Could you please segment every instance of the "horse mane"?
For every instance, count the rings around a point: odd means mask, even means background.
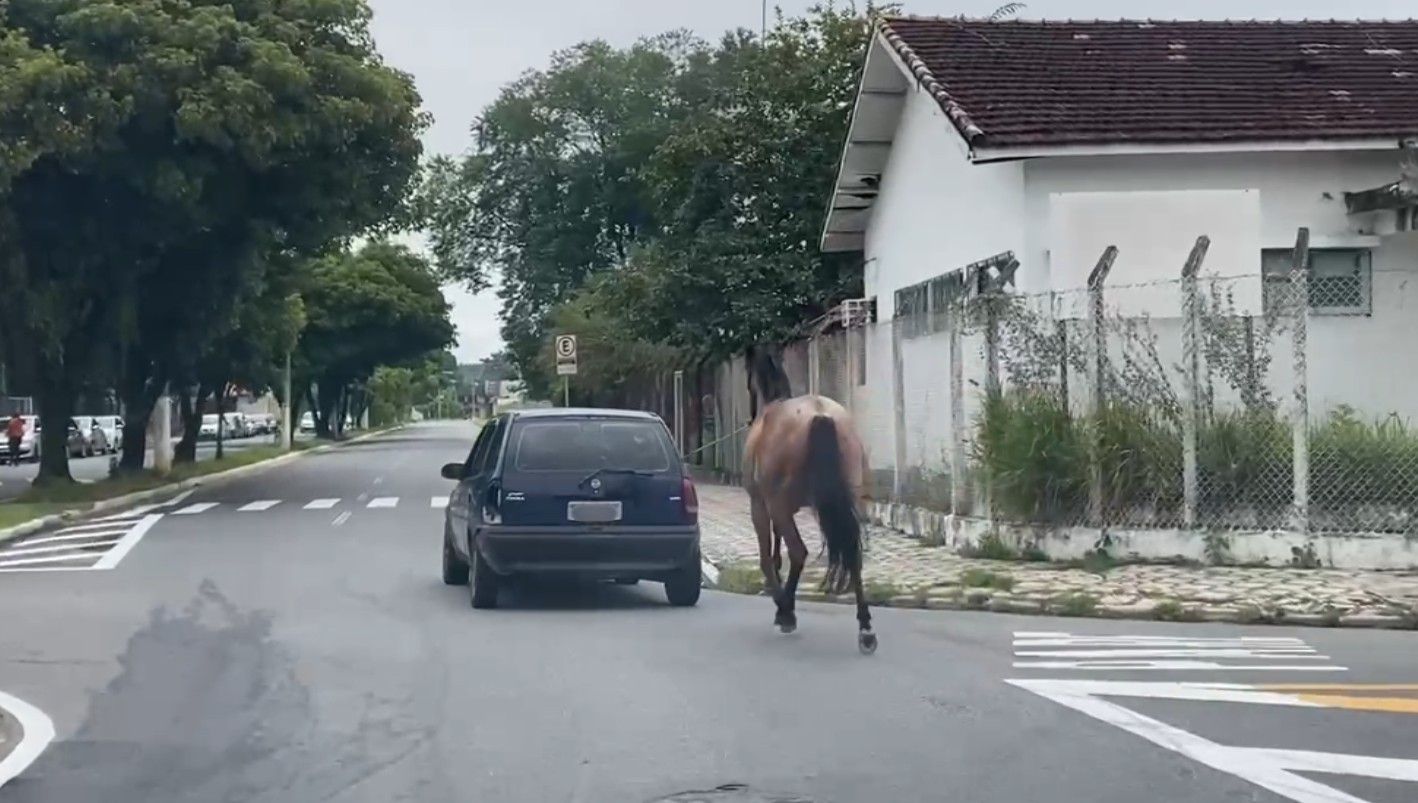
[[[781,358],[775,351],[755,346],[747,349],[745,353],[749,376],[750,390],[757,393],[760,403],[764,405],[780,400],[792,397],[791,384],[782,366]]]

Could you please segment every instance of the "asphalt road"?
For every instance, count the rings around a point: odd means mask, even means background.
[[[27,490],[37,471],[37,463],[27,462],[15,467],[0,463],[0,501],[17,496]],[[77,481],[91,482],[101,480],[108,476],[110,455],[101,455],[87,458],[70,458],[71,473]],[[274,435],[263,435],[248,438],[228,440],[224,444],[224,449],[239,450],[255,445],[269,445],[274,443]],[[210,460],[215,454],[215,441],[203,441],[198,443],[197,454],[198,461]],[[147,462],[151,465],[152,451],[148,449]]]
[[[1414,714],[1398,713],[1411,689],[1377,690],[1358,686],[1418,683],[1415,634],[1126,622],[895,610],[877,611],[878,653],[858,655],[851,608],[804,603],[796,635],[777,634],[768,600],[709,592],[695,609],[668,608],[658,585],[521,588],[497,611],[471,611],[465,589],[443,587],[438,576],[443,462],[462,459],[475,434],[469,423],[426,424],[314,456],[114,522],[107,570],[0,572],[0,689],[46,711],[59,737],[24,774],[0,790],[3,803],[277,801],[612,803],[655,801],[863,803],[1073,801],[1092,803],[1259,801],[1394,803],[1415,800],[1418,783],[1395,780],[1417,763],[1329,759],[1327,775],[1309,771],[1329,753],[1418,760]],[[1273,703],[1298,694],[1217,685],[1342,684],[1300,705]],[[1381,701],[1379,711],[1320,706],[1324,696]],[[1170,663],[1108,665],[1122,659]]]

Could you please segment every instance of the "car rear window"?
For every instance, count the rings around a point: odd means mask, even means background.
[[[511,446],[512,463],[517,471],[590,471],[600,468],[661,472],[667,471],[673,466],[670,445],[661,424],[647,420],[626,420],[580,419],[579,420],[521,421],[514,430]]]

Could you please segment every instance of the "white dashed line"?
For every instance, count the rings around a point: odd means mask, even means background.
[[[312,510],[327,510],[336,506],[341,501],[337,498],[326,498],[314,500],[305,505],[303,509]]]
[[[203,513],[216,507],[220,504],[216,502],[204,502],[194,504],[178,510],[174,511],[172,515],[193,515]]]
[[[238,508],[238,512],[256,512],[268,510],[273,507],[280,504],[280,500],[264,500],[249,503]]]
[[[447,507],[449,502],[449,498],[445,496],[437,496],[431,498],[431,507],[435,509],[442,509]]]
[[[344,511],[337,516],[332,522],[332,526],[338,527],[342,525],[347,521],[348,521],[352,514],[350,511]]]
[[[399,497],[378,497],[371,500],[366,507],[371,508],[392,508],[396,507],[399,500]]]

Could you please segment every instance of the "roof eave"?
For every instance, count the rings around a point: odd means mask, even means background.
[[[972,147],[970,159],[976,163],[982,163],[1039,158],[1230,153],[1279,152],[1330,152],[1394,150],[1404,147],[1405,140],[1397,137],[1356,137],[1351,138],[1288,140],[1234,140],[1186,143],[1113,143],[1014,145],[994,146],[977,143]]]

